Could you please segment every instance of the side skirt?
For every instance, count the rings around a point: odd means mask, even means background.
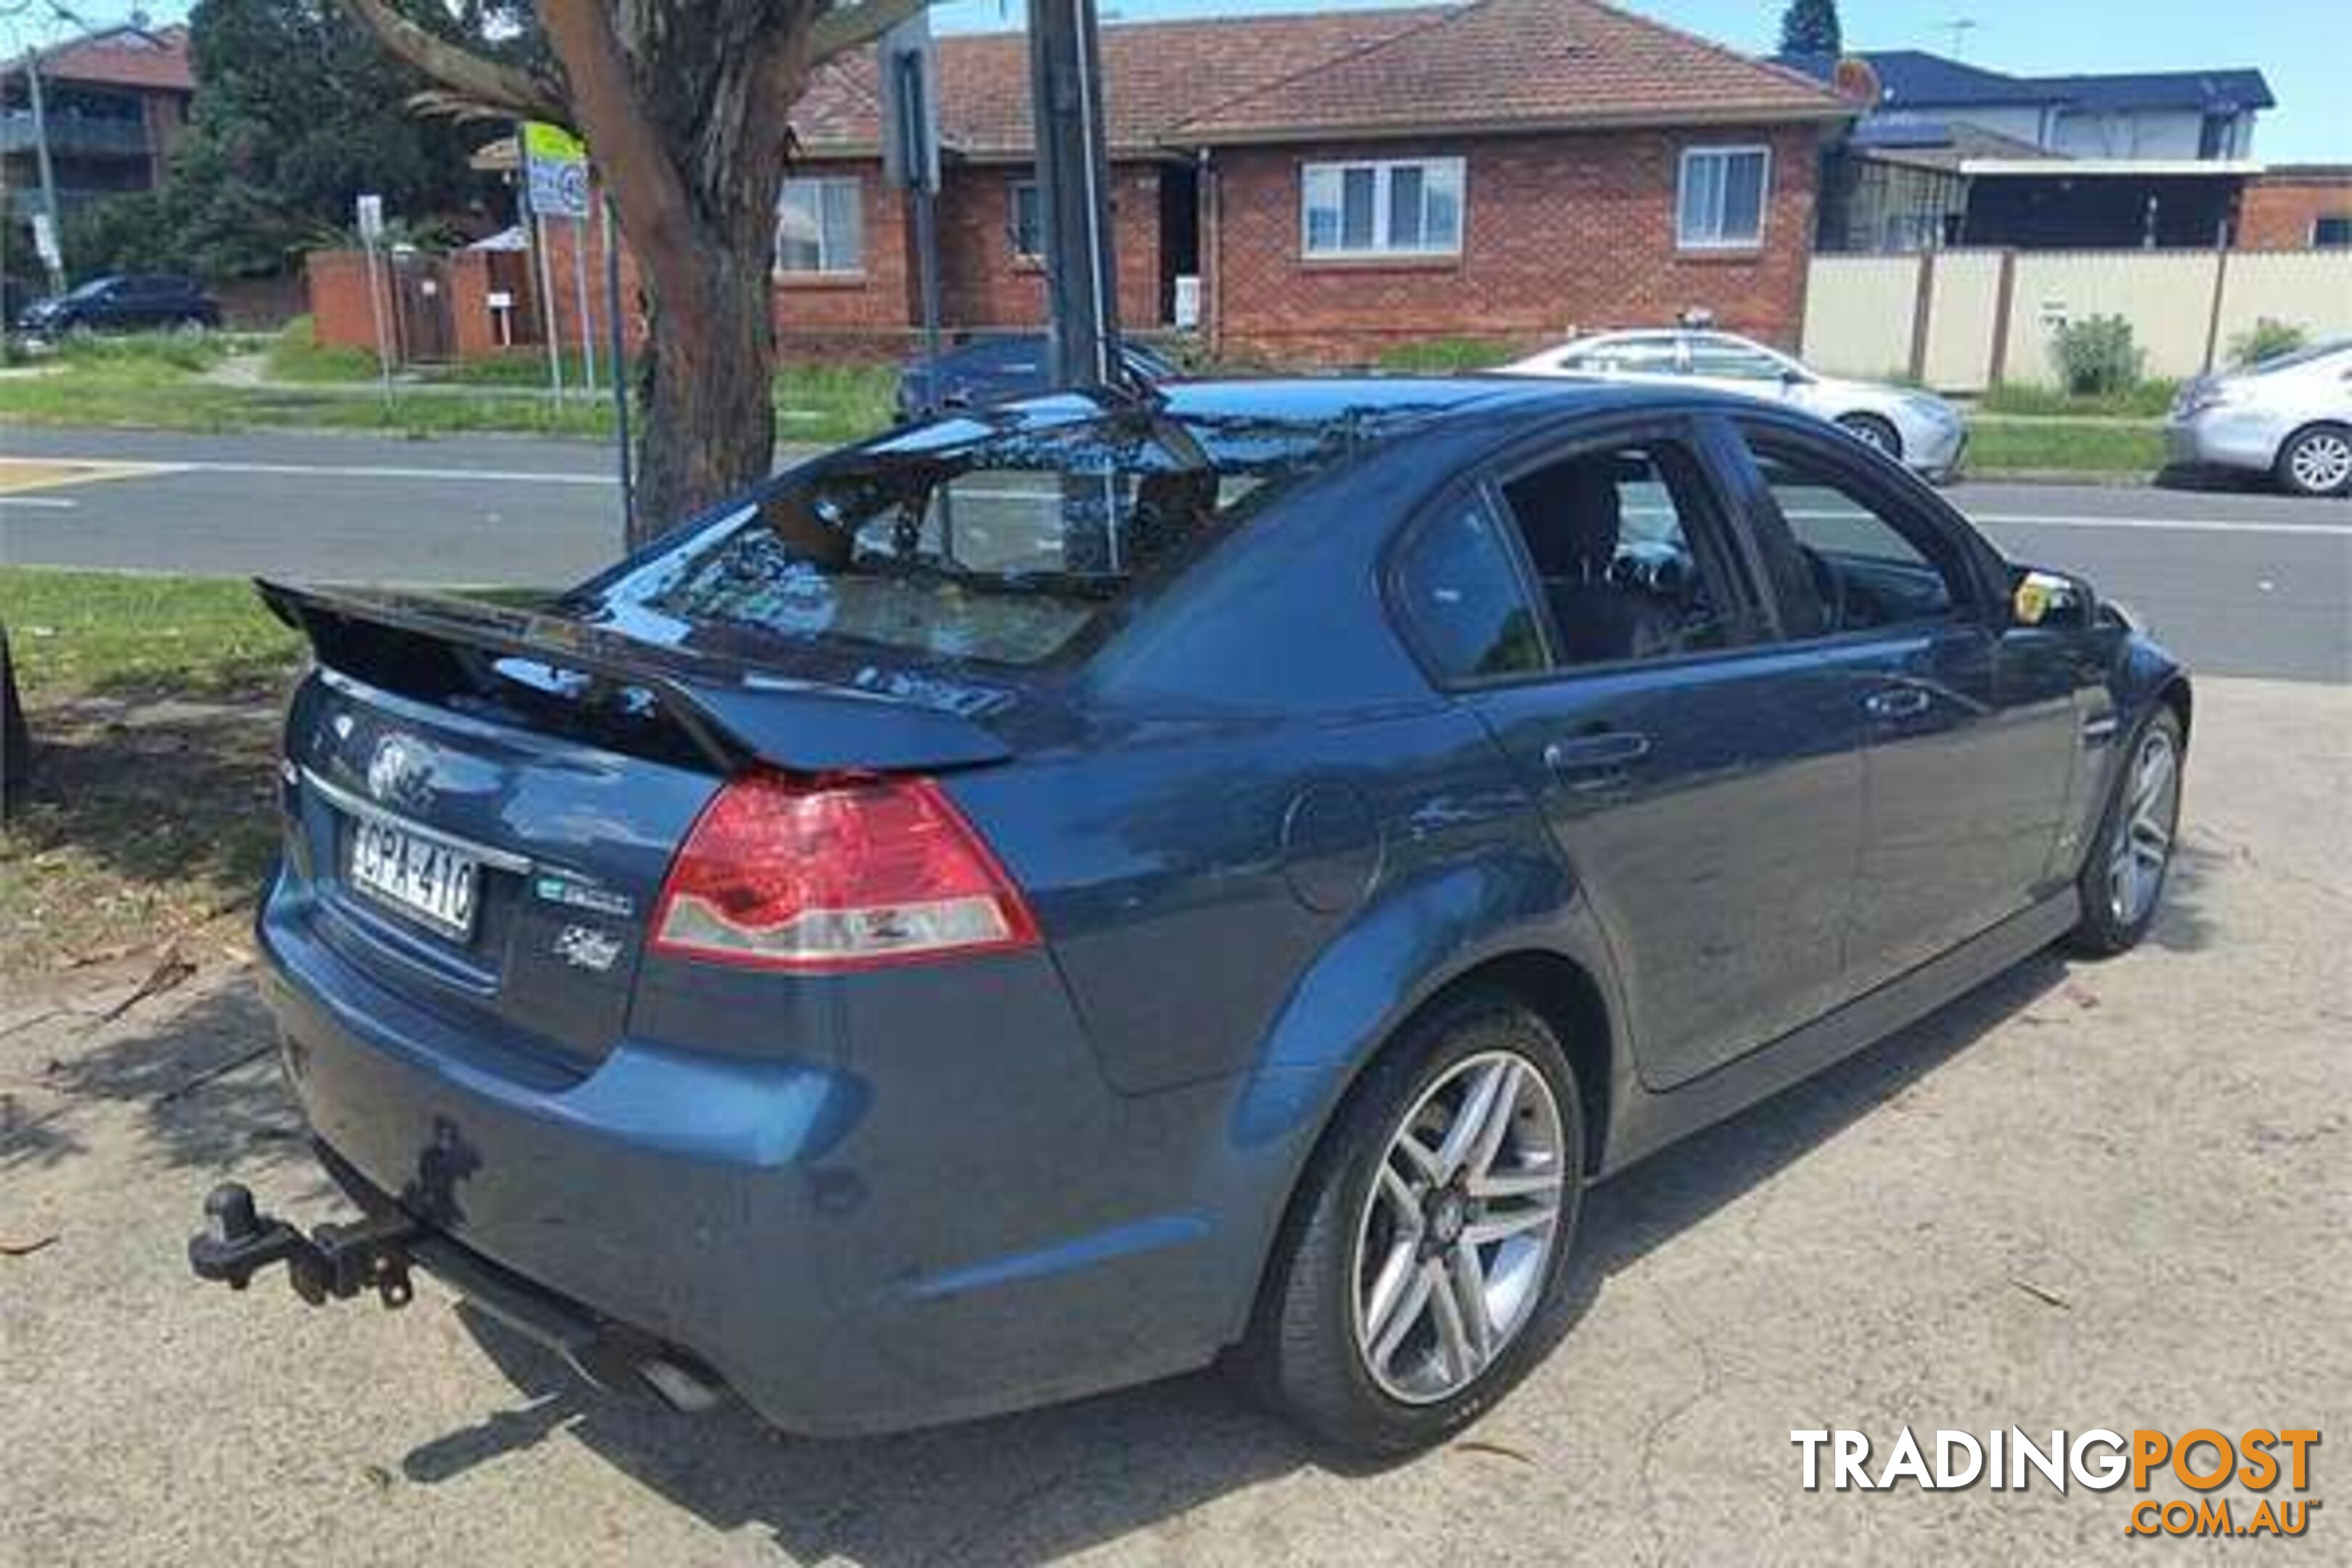
[[[1742,1110],[1926,1016],[2056,941],[2078,921],[2081,905],[2071,883],[2057,893],[1930,961],[1770,1043],[1669,1091],[1643,1091],[1622,1104],[1608,1141],[1603,1176],[1612,1174],[1671,1142]]]

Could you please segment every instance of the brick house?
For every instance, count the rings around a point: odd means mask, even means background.
[[[156,28],[125,26],[104,28],[47,47],[37,57],[53,174],[60,210],[66,212],[110,195],[155,188],[163,182],[171,155],[184,137],[194,89],[185,26]],[[0,188],[9,220],[23,220],[39,206],[40,196],[29,75],[36,59],[28,55],[0,64]]]
[[[1202,331],[1219,354],[1291,362],[1368,361],[1385,344],[1453,335],[1523,343],[1704,309],[1729,327],[1792,346],[1800,334],[1821,148],[1857,110],[1812,79],[1591,0],[1477,0],[1456,5],[1105,26],[1101,35],[1120,320],[1132,331],[1172,325],[1181,279],[1198,279]],[[787,352],[900,354],[915,334],[920,309],[907,199],[881,180],[875,62],[865,54],[823,67],[793,118],[802,154],[780,198],[774,313]],[[955,332],[1033,329],[1046,318],[1037,246],[1026,38],[1005,33],[943,37],[939,45],[943,174],[940,206],[942,317]]]

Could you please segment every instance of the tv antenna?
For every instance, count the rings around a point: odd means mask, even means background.
[[[1963,56],[1969,35],[1978,29],[1980,24],[1971,17],[1957,17],[1942,25],[1951,36],[1950,57],[1958,60]]]

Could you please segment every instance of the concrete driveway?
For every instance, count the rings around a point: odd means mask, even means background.
[[[2214,680],[2200,689],[2183,859],[2153,942],[2104,965],[2042,956],[1906,1033],[1601,1188],[1586,1212],[1576,1330],[1519,1393],[1454,1447],[1380,1474],[1329,1467],[1206,1376],[986,1424],[845,1446],[783,1441],[734,1413],[698,1421],[583,1390],[533,1350],[460,1315],[430,1286],[409,1311],[304,1310],[274,1280],[244,1298],[189,1282],[180,1252],[205,1188],[226,1175],[321,1216],[327,1207],[274,1079],[233,930],[184,952],[194,974],[104,1020],[155,968],[152,958],[0,1005],[0,1563],[1273,1563],[2189,1562],[2218,1556],[2211,1543],[2126,1537],[2133,1491],[1805,1492],[1791,1428],[1935,1429],[2320,1428],[2302,1561],[2344,1560],[2352,1507],[2340,1447],[2352,1437],[2352,693],[2335,686]]]

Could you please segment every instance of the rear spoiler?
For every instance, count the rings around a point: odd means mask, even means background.
[[[273,615],[308,637],[322,666],[338,669],[355,649],[400,638],[528,660],[645,691],[714,765],[730,772],[755,760],[804,773],[956,767],[1005,760],[1013,748],[975,717],[992,693],[962,702],[963,688],[941,700],[801,679],[643,640],[565,617],[458,596],[383,589],[302,587],[256,578],[256,588]]]

